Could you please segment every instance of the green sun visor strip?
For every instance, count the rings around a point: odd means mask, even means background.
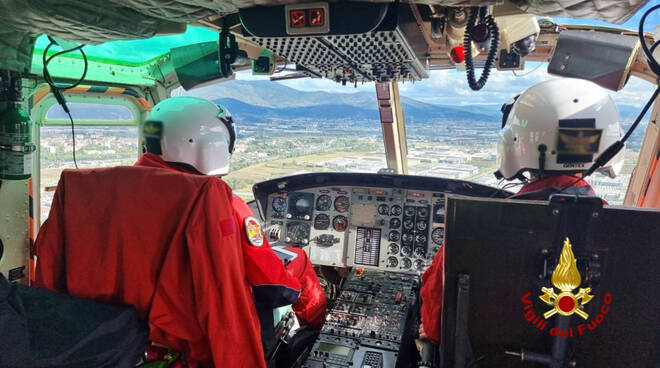
[[[188,26],[186,32],[180,35],[160,36],[142,40],[122,41],[113,41],[98,45],[90,45],[83,47],[87,56],[89,68],[86,80],[135,85],[153,85],[158,75],[152,75],[156,64],[164,59],[168,59],[171,48],[203,42],[218,40],[218,33],[201,27]],[[53,76],[58,77],[75,79],[79,78],[83,68],[83,60],[80,52],[72,52],[53,59],[49,64],[49,71]],[[49,43],[48,38],[43,34],[36,41],[32,57],[31,72],[41,75],[43,67],[42,58],[44,50]],[[53,51],[49,50],[49,54],[57,52],[61,49],[53,46]]]

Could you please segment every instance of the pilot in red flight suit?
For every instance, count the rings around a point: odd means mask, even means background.
[[[220,176],[228,173],[230,157],[234,150],[236,135],[232,118],[227,110],[206,100],[192,97],[174,97],[163,101],[155,106],[143,127],[144,155],[137,161],[136,166],[147,166],[203,175]],[[264,327],[264,323],[273,324],[272,309],[291,304],[300,324],[315,329],[320,329],[325,319],[326,298],[312,265],[304,251],[298,248],[286,249],[297,254],[296,258],[285,267],[282,261],[271,248],[253,212],[240,197],[234,196],[232,203],[235,217],[240,227],[246,265],[247,278],[251,285],[262,328],[262,339],[267,350],[273,346],[275,336],[264,336],[264,331],[272,330]]]
[[[591,187],[581,176],[591,166],[598,155],[622,136],[619,113],[614,102],[606,90],[591,82],[578,79],[563,78],[543,82],[531,87],[502,106],[503,118],[498,144],[498,170],[494,175],[499,179],[513,180],[518,179],[523,183],[519,193],[508,198],[546,200],[549,196],[560,191],[567,194],[586,195],[596,195]],[[422,288],[420,293],[422,298],[420,338],[427,338],[436,344],[440,343],[440,325],[442,301],[444,254],[443,247],[422,277]],[[623,167],[623,149],[599,170],[613,179]]]

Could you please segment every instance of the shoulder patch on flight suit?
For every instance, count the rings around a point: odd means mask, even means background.
[[[251,216],[247,216],[244,221],[244,225],[247,238],[250,244],[258,247],[264,245],[264,234],[260,225],[256,218]]]

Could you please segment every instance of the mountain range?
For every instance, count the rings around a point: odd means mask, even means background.
[[[270,120],[315,119],[319,121],[334,121],[338,120],[363,121],[379,120],[378,108],[375,93],[364,92],[350,93],[333,93],[322,91],[303,91],[291,88],[279,83],[265,80],[233,80],[184,92],[184,94],[204,98],[227,107],[234,117],[242,123],[257,122],[266,122]],[[443,121],[499,122],[501,118],[500,104],[487,105],[479,104],[454,106],[425,103],[411,98],[401,97],[406,124],[412,125]],[[93,120],[99,118],[99,114],[103,115],[104,120],[132,120],[132,114],[126,107],[114,105],[106,105],[101,109],[96,105],[69,103],[74,120],[84,119]],[[626,129],[639,112],[639,107],[618,105]],[[69,119],[58,105],[48,112],[49,119]],[[645,129],[641,127],[634,133],[641,136]],[[648,121],[648,117],[642,120],[642,126]]]
[[[375,93],[362,92],[350,93],[333,93],[322,91],[303,91],[291,88],[279,83],[265,80],[233,80],[188,91],[183,94],[204,98],[226,106],[233,115],[248,120],[307,118],[323,120],[343,120],[347,119],[364,120],[379,120],[378,108]],[[501,120],[500,104],[485,105],[481,104],[454,106],[427,103],[406,97],[401,97],[406,124],[419,124],[442,120],[465,121],[497,122]],[[623,121],[632,122],[639,112],[639,107],[623,105],[618,106]]]
[[[362,92],[352,93],[332,93],[321,91],[300,91],[275,82],[235,80],[189,91],[184,94],[208,99],[224,106],[235,116],[239,116],[243,119],[281,119],[304,118],[324,120],[350,119],[361,120],[379,120],[378,106],[375,93]],[[498,121],[500,117],[499,109],[495,106],[480,107],[478,110],[468,106],[445,106],[426,103],[402,96],[402,104],[407,124],[412,124],[438,120]]]

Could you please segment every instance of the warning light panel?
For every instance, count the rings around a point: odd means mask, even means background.
[[[291,10],[289,13],[289,21],[290,27],[295,28],[303,28],[307,26],[307,22],[306,11],[302,10]]]
[[[308,3],[304,4],[289,5],[285,6],[286,21],[286,28],[287,34],[293,35],[306,34],[321,34],[329,32],[329,8],[328,3]]]
[[[323,27],[325,24],[325,10],[322,8],[316,8],[314,9],[310,9],[309,12],[309,26],[314,27]]]

